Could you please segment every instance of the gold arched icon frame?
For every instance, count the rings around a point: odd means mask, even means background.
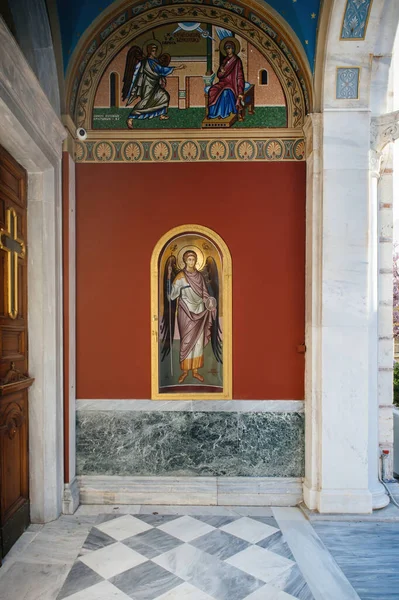
[[[225,400],[232,399],[232,261],[229,249],[224,240],[214,231],[201,225],[188,224],[171,229],[160,238],[154,248],[151,259],[151,375],[151,399],[156,400]],[[160,324],[159,317],[159,258],[166,245],[173,242],[175,238],[184,234],[199,234],[207,238],[218,247],[222,258],[223,270],[222,274],[223,312],[223,393],[159,393],[159,328]]]

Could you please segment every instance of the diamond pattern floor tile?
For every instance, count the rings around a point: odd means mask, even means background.
[[[214,600],[210,596],[186,582],[160,596],[157,600]]]
[[[89,588],[83,590],[68,597],[68,600],[131,600],[128,596],[119,590],[108,581],[103,581]]]
[[[178,519],[159,526],[159,529],[185,542],[191,541],[215,529],[214,527],[192,517],[188,516],[183,516]]]
[[[181,579],[169,571],[150,561],[131,569],[116,576],[111,579],[112,583],[131,598],[135,600],[153,600],[184,582]]]
[[[155,528],[127,539],[123,541],[124,544],[149,558],[152,558],[175,548],[183,543],[182,541],[159,529],[155,529]]]
[[[249,543],[226,532],[217,529],[192,541],[191,544],[195,547],[219,558],[223,560],[228,558],[247,548]]]
[[[81,557],[78,559],[88,566],[101,576],[106,579],[123,572],[146,561],[148,559],[135,551],[120,543],[116,543]]]
[[[259,579],[267,583],[271,581],[280,574],[294,566],[294,562],[273,553],[258,546],[251,546],[246,549],[226,560],[226,562]]]
[[[57,600],[62,600],[99,582],[103,581],[103,578],[86,565],[79,561],[75,562],[65,581],[62,589],[57,598]]]
[[[57,600],[294,600],[314,600],[273,517],[242,517],[234,515],[210,515],[205,515],[109,514],[99,517],[89,533],[78,557],[66,580]]]
[[[116,540],[120,541],[148,530],[153,526],[131,515],[124,515],[96,526],[98,529]]]
[[[220,529],[254,544],[275,533],[279,530],[274,527],[248,517],[243,517],[243,518],[222,526]]]

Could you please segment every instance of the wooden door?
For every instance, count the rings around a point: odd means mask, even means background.
[[[0,146],[0,558],[4,556],[29,524],[28,422],[28,389],[32,382],[28,377],[27,314],[27,189],[27,178],[25,170],[13,160],[11,156]]]

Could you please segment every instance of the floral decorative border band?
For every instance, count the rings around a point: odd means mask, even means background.
[[[75,160],[80,163],[107,162],[196,162],[233,161],[305,161],[305,142],[303,138],[282,139],[278,138],[269,138],[252,140],[245,138],[240,139],[205,139],[197,140],[193,139],[151,140],[105,140],[101,139],[75,143]]]

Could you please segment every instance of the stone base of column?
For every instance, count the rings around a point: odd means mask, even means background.
[[[373,500],[372,495],[369,490],[350,489],[340,490],[321,490],[318,495],[317,510],[321,513],[330,513],[337,514],[341,513],[352,514],[371,514],[373,509],[372,500]]]
[[[383,485],[379,482],[370,490],[372,497],[372,509],[375,510],[383,508],[389,504],[390,499]]]
[[[79,506],[80,500],[80,495],[79,484],[76,476],[70,483],[64,484],[64,493],[63,497],[62,510],[63,514],[73,515]]]
[[[309,486],[308,482],[305,481],[303,485],[303,496],[304,502],[306,506],[309,510],[315,510],[317,509],[318,499],[318,491],[315,489]]]

